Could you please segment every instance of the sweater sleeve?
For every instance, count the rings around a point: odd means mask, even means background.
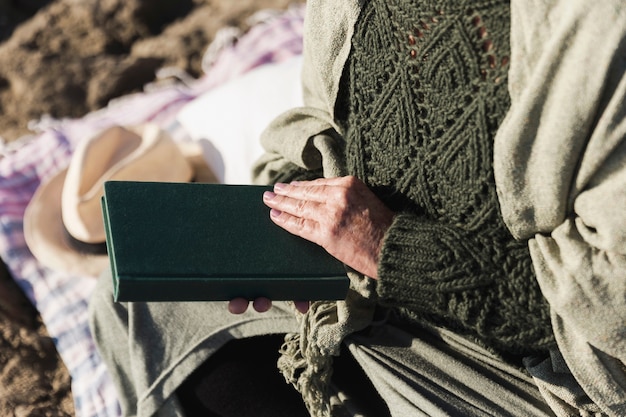
[[[309,170],[287,161],[281,168],[281,170],[273,171],[268,171],[267,176],[267,184],[286,183],[293,181],[305,181],[320,178],[323,176],[322,169],[313,170]]]
[[[266,152],[253,168],[253,179],[256,184],[266,184],[275,182],[279,175],[284,180],[294,173],[294,168],[303,174],[306,170],[315,171],[315,176],[331,177],[345,175],[345,161],[343,157],[343,140],[340,135],[341,129],[334,118],[335,101],[343,68],[351,47],[351,32],[360,10],[354,2],[335,2],[329,7],[330,2],[313,0],[307,2],[306,16],[304,24],[302,79],[302,90],[303,106],[289,110],[276,118],[261,135],[261,142]]]
[[[553,344],[549,309],[536,281],[526,243],[514,241],[505,231],[494,229],[466,230],[455,226],[429,221],[415,214],[402,213],[397,215],[385,238],[379,263],[379,280],[377,290],[382,304],[399,308],[401,312],[413,319],[451,328],[501,352],[524,354],[546,349]]]

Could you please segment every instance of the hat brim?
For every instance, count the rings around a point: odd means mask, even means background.
[[[109,266],[109,260],[107,254],[95,254],[79,252],[76,248],[70,245],[66,231],[62,221],[61,206],[61,198],[64,181],[68,170],[64,169],[37,189],[26,209],[24,216],[24,234],[27,245],[32,253],[43,265],[53,269],[75,274],[93,276],[98,276]]]
[[[86,276],[98,276],[109,267],[110,263],[106,253],[100,254],[86,252],[78,250],[76,246],[71,244],[69,235],[63,224],[61,206],[62,192],[67,172],[67,168],[56,174],[49,180],[39,186],[35,192],[24,213],[24,233],[26,244],[35,258],[43,265],[52,269],[74,274]],[[184,156],[193,168],[194,174],[193,180],[197,182],[215,182],[215,177],[205,161],[202,152],[202,147],[195,143],[180,143],[179,147]]]

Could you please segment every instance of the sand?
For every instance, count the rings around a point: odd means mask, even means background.
[[[227,25],[247,29],[246,18],[261,9],[270,8],[284,9],[292,0],[191,0],[176,2],[161,0],[105,0],[77,2],[73,0],[0,0],[0,44],[0,136],[5,141],[12,141],[28,133],[28,121],[47,114],[57,117],[77,117],[102,107],[112,98],[139,90],[152,79],[155,69],[162,66],[176,66],[195,76],[200,74],[200,57],[218,30]],[[0,416],[74,416],[74,405],[70,387],[70,377],[37,312],[10,276],[4,265],[0,261]]]

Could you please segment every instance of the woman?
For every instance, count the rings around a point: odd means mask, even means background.
[[[269,126],[262,139],[267,154],[254,169],[257,182],[277,184],[264,198],[278,226],[320,244],[350,268],[353,291],[344,303],[297,303],[297,320],[285,305],[256,299],[255,311],[246,311],[246,300],[232,300],[228,316],[221,304],[113,305],[102,283],[92,305],[94,334],[124,397],[123,408],[128,415],[166,413],[179,408],[178,398],[188,398],[179,386],[190,374],[211,374],[217,355],[210,357],[230,339],[273,333],[289,333],[278,364],[284,376],[297,387],[312,415],[356,414],[362,395],[332,395],[350,388],[339,367],[347,356],[355,359],[392,415],[566,415],[590,413],[623,414],[626,400],[624,295],[626,286],[625,147],[623,124],[625,16],[617,2],[560,1],[527,3],[502,1],[444,2],[372,1],[308,1],[303,75],[305,106],[282,115]],[[332,355],[340,369],[331,380]]]

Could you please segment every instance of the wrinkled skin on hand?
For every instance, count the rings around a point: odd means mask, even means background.
[[[336,258],[355,270],[374,279],[378,278],[377,267],[384,236],[393,221],[394,213],[379,200],[364,183],[355,177],[348,176],[308,181],[295,181],[288,184],[279,183],[274,186],[273,192],[266,192],[263,197],[264,202],[270,209],[270,216],[273,222],[288,231],[320,245]],[[235,314],[244,312],[249,304],[246,299],[235,299],[230,302],[229,310]],[[253,308],[260,312],[267,311],[271,306],[271,300],[261,298],[254,301]],[[299,311],[304,312],[308,309],[308,302],[296,302]]]

